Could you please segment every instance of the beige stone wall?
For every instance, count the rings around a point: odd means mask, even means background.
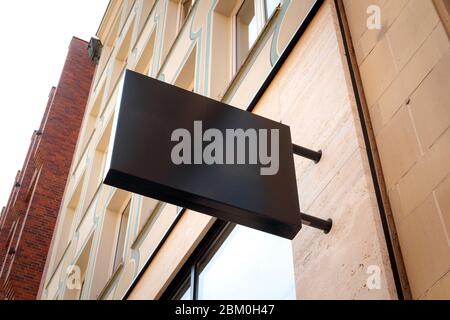
[[[437,12],[432,0],[344,0],[346,12],[367,103],[369,109],[380,158],[413,298],[417,299],[438,298],[450,298],[450,129],[450,45],[444,25]],[[367,7],[374,4],[381,8],[382,30],[368,30],[367,25]]]
[[[300,158],[296,158],[297,180],[302,211],[327,219],[332,218],[335,226],[329,236],[305,227],[293,241],[297,294],[298,299],[397,299],[369,168],[357,110],[342,47],[340,30],[337,24],[335,9],[332,1],[327,1],[302,39],[285,64],[256,111],[273,118],[275,114],[274,105],[278,106],[280,120],[291,127],[294,142],[324,150],[323,160],[317,165]],[[371,265],[381,269],[381,290],[370,290],[366,285],[368,276],[367,271]]]
[[[340,32],[338,28],[333,1],[327,1],[255,109],[255,113],[290,125],[295,143],[324,151],[323,160],[318,164],[296,157],[297,180],[302,210],[312,215],[324,218],[333,218],[335,224],[331,234],[325,235],[319,231],[304,227],[293,243],[297,299],[397,299],[396,292],[367,159],[366,152],[347,67],[341,45]],[[179,223],[130,295],[129,299],[154,299],[160,295],[201,238],[212,220],[196,213],[189,213]],[[367,286],[369,266],[374,266],[381,271],[381,289],[371,291]]]

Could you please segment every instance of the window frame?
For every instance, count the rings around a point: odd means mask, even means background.
[[[241,54],[240,51],[241,49],[239,45],[239,35],[238,16],[246,1],[250,1],[248,0],[242,0],[237,7],[237,9],[233,15],[233,19],[232,23],[233,27],[233,54],[234,58],[233,65],[233,74],[237,74],[244,64],[253,48],[258,43],[258,39],[270,21],[272,16],[277,10],[276,8],[273,13],[269,17],[268,9],[268,5],[267,0],[250,0],[254,1],[254,8],[256,21],[257,31],[256,39],[254,43],[250,46],[245,54]],[[281,0],[278,5],[278,9],[281,5]],[[241,60],[242,55],[242,62]]]
[[[236,226],[236,224],[227,222],[221,220],[217,220],[210,229],[207,234],[181,269],[160,298],[162,300],[179,300],[186,292],[190,287],[191,291],[190,300],[194,301],[198,301],[199,277],[202,270],[201,267],[203,266],[214,256]],[[186,284],[189,283],[189,284],[186,290]]]
[[[200,279],[201,274],[221,248],[238,226],[237,224],[217,219],[202,240],[188,259],[183,265],[179,271],[159,298],[160,300],[171,301],[180,301],[180,300],[190,288],[190,299],[187,301],[200,301],[199,297]]]

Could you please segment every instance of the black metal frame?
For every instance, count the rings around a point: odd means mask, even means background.
[[[198,300],[199,278],[200,274],[203,269],[211,260],[237,225],[220,220],[217,220],[194,251],[165,291],[163,293],[160,298],[162,300],[179,300],[185,293],[189,287],[191,290],[190,300]],[[331,230],[332,221],[325,221],[308,215],[302,214],[302,221],[306,225],[310,222],[312,227],[322,229],[327,233]]]
[[[179,272],[175,278],[161,296],[160,300],[175,300],[180,299],[185,292],[186,284],[189,283],[191,290],[190,300],[198,300],[198,294],[199,276],[202,269],[210,260],[227,238],[236,225],[218,219],[213,225]]]

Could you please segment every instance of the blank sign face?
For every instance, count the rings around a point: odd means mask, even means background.
[[[119,107],[116,111],[106,173],[105,184],[159,200],[292,240],[301,228],[301,218],[298,200],[292,144],[290,130],[287,126],[131,71],[126,71]]]

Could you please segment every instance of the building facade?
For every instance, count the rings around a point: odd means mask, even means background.
[[[41,299],[354,299],[450,298],[449,196],[449,99],[445,93],[450,86],[448,0],[357,1],[305,0],[111,0],[97,34],[103,48],[83,122],[40,292]],[[299,199],[302,211],[325,219],[332,218],[335,225],[329,234],[305,227],[292,242],[104,185],[103,181],[118,95],[126,68],[291,126],[293,143],[324,152],[319,164],[301,158],[295,158]],[[143,141],[132,141],[140,144],[152,153],[152,146]]]
[[[22,169],[17,175],[7,206],[3,210],[0,222],[0,299],[36,299],[46,261],[70,168],[94,74],[95,65],[89,58],[86,42],[77,38],[73,38],[69,46],[68,53],[58,86],[53,88],[50,93],[47,106],[39,129],[32,134],[30,146]]]

